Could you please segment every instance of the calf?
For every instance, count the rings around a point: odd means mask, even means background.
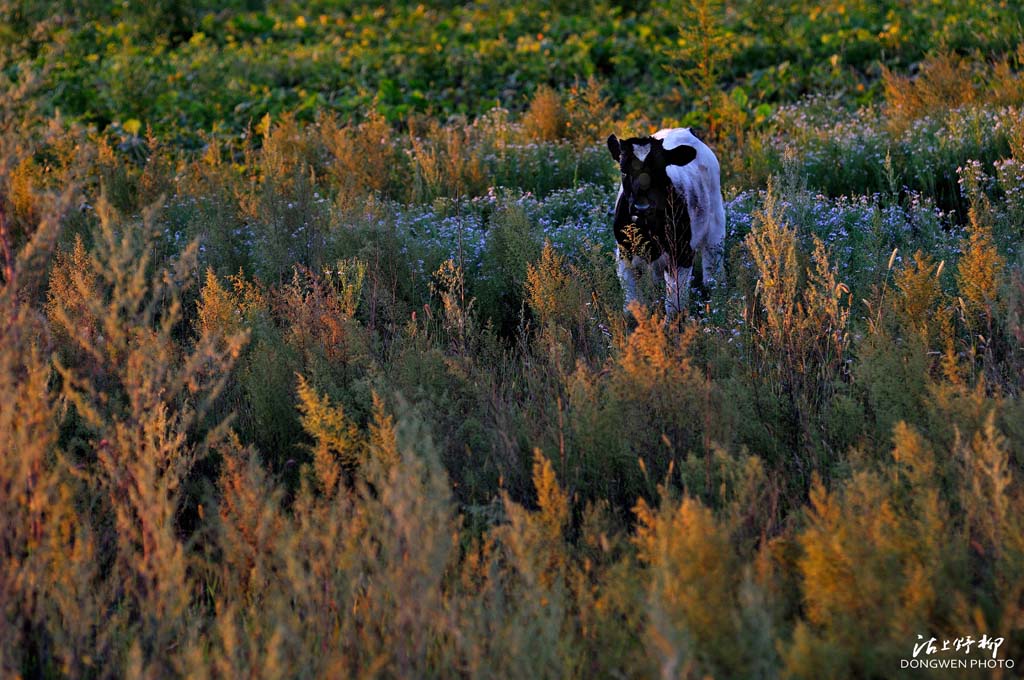
[[[714,153],[687,128],[662,129],[650,137],[637,137],[620,140],[613,134],[607,140],[609,152],[620,165],[622,180],[614,212],[613,230],[617,244],[616,253],[617,270],[624,291],[626,307],[637,297],[634,268],[649,261],[655,274],[662,273],[666,286],[665,310],[669,317],[676,315],[685,303],[695,251],[700,249],[704,284],[722,280],[725,225],[725,212],[720,186],[720,165]]]

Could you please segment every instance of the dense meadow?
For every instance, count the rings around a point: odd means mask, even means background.
[[[991,661],[956,677],[1019,677],[1024,651],[1024,9],[1018,2],[611,2],[362,4],[345,0],[115,3],[0,2],[0,677],[552,677],[777,678],[950,677],[950,671],[900,665],[906,659]],[[725,284],[694,287],[686,315],[666,321],[652,281],[627,313],[614,271],[610,212],[618,175],[603,140],[670,125],[694,125],[722,160],[727,219]]]

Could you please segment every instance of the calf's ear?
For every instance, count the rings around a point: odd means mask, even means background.
[[[693,161],[697,154],[696,148],[688,145],[681,145],[664,151],[664,156],[666,160],[666,165],[672,165],[683,166]]]
[[[610,134],[607,140],[608,148],[614,160],[620,161],[621,155],[620,157],[621,150],[619,141],[615,134]]]

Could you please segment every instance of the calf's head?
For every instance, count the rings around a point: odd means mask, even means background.
[[[641,225],[662,220],[669,203],[672,186],[666,170],[669,165],[683,166],[693,161],[697,153],[693,146],[682,145],[666,150],[661,140],[650,137],[637,137],[620,140],[613,134],[608,137],[607,143],[610,153],[620,166],[622,180],[623,196],[628,202],[630,221]]]

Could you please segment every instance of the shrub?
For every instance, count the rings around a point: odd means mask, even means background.
[[[560,96],[557,92],[547,85],[541,85],[535,91],[529,107],[523,118],[524,132],[528,140],[536,142],[553,142],[561,139],[565,136],[567,128],[567,115]]]
[[[110,651],[116,664],[121,653],[128,651],[127,663],[156,672],[171,670],[163,653],[168,645],[187,644],[191,635],[183,623],[192,600],[188,583],[186,546],[179,528],[184,483],[190,471],[228,432],[223,422],[205,430],[203,415],[224,387],[226,376],[245,342],[244,332],[226,337],[202,334],[192,350],[180,353],[175,346],[175,329],[181,318],[180,290],[195,267],[195,246],[185,251],[172,270],[151,272],[145,245],[118,233],[116,214],[101,202],[97,254],[86,255],[79,240],[72,258],[64,261],[65,266],[84,266],[81,272],[68,271],[56,280],[64,289],[50,290],[50,318],[72,347],[67,364],[57,363],[63,397],[73,410],[87,453],[80,462],[92,479],[76,502],[95,509],[90,524],[96,528],[97,559],[122,587],[109,603],[120,612],[109,622],[114,630],[131,631],[131,649]],[[153,214],[149,213],[135,231],[136,238],[151,234]],[[82,321],[92,327],[92,332],[79,332]]]
[[[757,275],[756,287],[745,309],[754,372],[750,378],[776,400],[779,419],[786,424],[789,437],[781,444],[793,456],[786,464],[802,471],[803,482],[807,481],[807,469],[820,469],[822,463],[813,459],[820,435],[810,425],[827,406],[843,375],[848,338],[847,329],[850,312],[849,289],[838,280],[823,243],[815,237],[810,266],[805,273],[798,251],[796,232],[783,223],[771,187],[762,209],[754,215],[761,224],[744,239]]]

